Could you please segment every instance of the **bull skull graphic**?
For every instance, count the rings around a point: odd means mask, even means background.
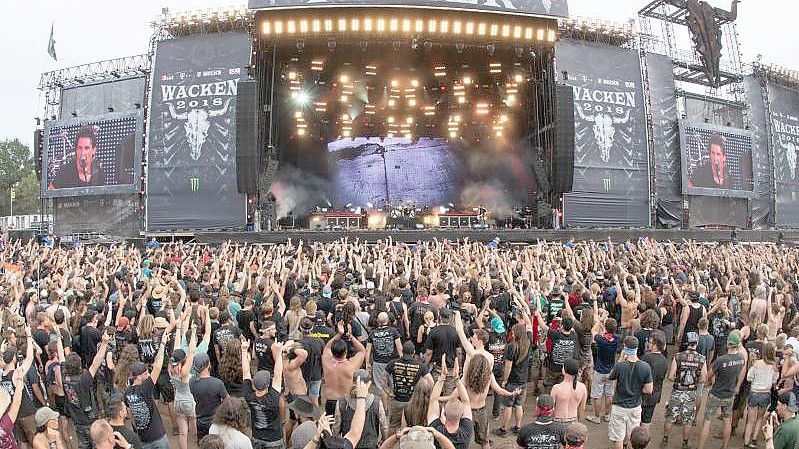
[[[583,120],[593,123],[593,131],[595,140],[600,150],[600,157],[604,162],[608,162],[610,158],[610,151],[614,143],[616,130],[614,125],[618,124],[626,124],[629,120],[631,111],[627,110],[625,116],[621,118],[611,116],[605,113],[598,113],[594,115],[585,115],[582,109],[578,104],[577,109],[578,113]]]
[[[202,149],[208,134],[211,124],[209,119],[223,115],[227,112],[231,99],[229,97],[221,109],[208,111],[200,108],[196,108],[184,113],[177,113],[172,103],[168,104],[170,113],[173,119],[180,120],[185,120],[184,127],[187,141],[190,146],[190,155],[195,161],[200,159]]]
[[[791,179],[796,179],[797,155],[797,145],[790,141],[784,141],[782,135],[779,135],[780,144],[785,150],[786,160],[788,165]]]

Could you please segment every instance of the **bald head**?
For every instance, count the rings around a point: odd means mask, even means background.
[[[100,419],[93,422],[90,428],[90,435],[95,447],[99,449],[115,447],[113,436],[113,428],[106,419]]]
[[[390,324],[389,323],[389,317],[387,313],[388,312],[380,312],[377,317],[378,324],[382,326]]]
[[[460,400],[456,399],[452,399],[446,403],[444,410],[445,417],[448,422],[452,423],[459,422],[462,417],[464,413],[464,408],[463,404]]]

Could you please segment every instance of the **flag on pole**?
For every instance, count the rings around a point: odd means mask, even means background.
[[[54,25],[55,24],[51,24],[51,29],[50,36],[48,44],[47,52],[53,59],[57,61],[57,58],[55,48],[54,31],[53,33]]]

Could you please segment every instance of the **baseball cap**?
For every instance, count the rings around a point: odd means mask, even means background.
[[[35,422],[37,428],[45,426],[47,422],[53,419],[58,419],[60,414],[49,407],[40,407],[35,413]]]
[[[435,449],[434,438],[431,432],[423,426],[412,426],[405,434],[400,437],[399,444],[399,449]]]
[[[198,372],[199,372],[206,368],[210,363],[209,356],[205,353],[198,353],[194,355],[193,364],[193,369]]]
[[[366,370],[362,369],[357,369],[353,374],[353,382],[357,381],[355,380],[359,378],[360,378],[362,382],[366,383],[371,381],[371,377],[370,373]]]
[[[687,332],[686,335],[686,342],[689,344],[697,343],[699,340],[699,336],[697,332]]]
[[[332,290],[330,286],[329,285],[325,285],[322,290],[322,297],[327,298],[331,298],[332,294]]]
[[[506,333],[506,329],[503,322],[501,318],[497,316],[491,317],[490,324],[493,331],[494,332],[498,334],[502,334]]]
[[[121,331],[125,329],[130,323],[130,321],[128,317],[122,316],[117,321],[117,325],[116,323],[117,330]]]
[[[271,375],[269,371],[263,370],[259,370],[253,378],[253,385],[256,390],[261,391],[267,390],[271,381]]]
[[[452,315],[452,311],[448,308],[444,308],[440,310],[439,314],[441,319],[449,319]]]
[[[172,353],[170,359],[170,364],[173,365],[177,365],[181,363],[185,360],[186,356],[186,352],[184,350],[180,349],[175,349]]]
[[[567,428],[564,434],[564,439],[567,444],[571,446],[581,446],[585,443],[587,439],[588,431],[587,427],[583,424],[578,422],[572,422]]]
[[[6,349],[3,353],[3,362],[6,364],[11,363],[16,357],[17,353],[17,349],[15,347],[11,347]]]
[[[728,336],[727,341],[727,346],[732,347],[737,347],[741,345],[741,337],[740,332],[736,331],[732,331]]]
[[[303,448],[315,436],[316,432],[317,423],[313,421],[305,421],[293,430],[290,441],[293,448]]]
[[[131,365],[130,372],[130,376],[133,377],[138,376],[147,371],[147,367],[144,363],[140,362],[135,362]]]
[[[690,300],[694,302],[695,302],[699,301],[700,297],[700,295],[698,291],[692,291],[690,294]]]
[[[783,394],[778,397],[778,402],[788,407],[789,410],[795,413],[799,411],[799,407],[797,404],[796,395],[792,392],[788,392]]]

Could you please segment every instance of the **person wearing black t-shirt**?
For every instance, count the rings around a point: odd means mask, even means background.
[[[260,336],[253,341],[252,342],[253,352],[256,358],[257,362],[258,371],[267,371],[274,374],[275,359],[272,354],[271,347],[276,338],[277,330],[275,323],[272,321],[266,321],[262,323]]]
[[[407,340],[403,345],[401,358],[390,361],[386,366],[386,391],[389,397],[389,435],[393,434],[400,428],[403,413],[419,381],[426,375],[432,383],[427,367],[415,356],[415,346],[413,342]]]
[[[307,353],[307,356],[302,363],[301,370],[304,379],[308,388],[308,395],[317,405],[321,394],[321,388],[323,373],[322,364],[321,360],[325,345],[322,339],[312,336],[314,325],[313,321],[309,318],[305,317],[300,322],[299,328],[303,337],[301,341],[302,347]]]
[[[512,392],[520,390],[520,394],[506,397],[503,405],[506,407],[502,415],[500,426],[493,432],[499,436],[505,436],[507,427],[510,422],[511,414],[515,414],[515,426],[511,429],[515,434],[521,426],[523,412],[522,407],[526,392],[527,382],[529,375],[531,350],[533,340],[532,327],[527,314],[523,313],[521,322],[514,325],[511,329],[512,336],[509,340],[504,357],[503,386],[505,390]]]
[[[207,435],[213,419],[214,414],[223,400],[229,396],[222,380],[211,376],[210,371],[210,359],[208,355],[204,353],[199,353],[195,355],[193,362],[193,368],[197,375],[190,383],[190,389],[196,403],[195,407],[197,426],[197,436],[198,440]]]
[[[440,324],[432,329],[425,343],[425,360],[428,364],[433,363],[441,359],[442,355],[446,357],[446,362],[448,367],[454,367],[458,351],[461,347],[460,340],[456,331],[452,324],[453,315],[449,309],[445,308],[439,312]]]
[[[377,317],[377,322],[378,326],[371,332],[367,341],[366,352],[366,356],[367,372],[371,365],[372,377],[376,391],[380,397],[385,399],[386,371],[386,367],[389,362],[397,358],[402,352],[402,346],[399,333],[395,328],[389,325],[389,317],[387,312],[380,312]],[[387,404],[384,399],[384,406]]]
[[[80,329],[80,355],[85,368],[87,367],[91,360],[93,360],[96,353],[97,344],[100,342],[101,338],[100,332],[97,328],[98,322],[98,315],[96,311],[90,310],[85,314],[86,324]]]
[[[448,372],[445,356],[442,354],[440,367],[441,373],[432,390],[428,406],[427,417],[428,425],[444,435],[452,442],[456,449],[469,449],[474,433],[474,425],[472,419],[472,413],[470,401],[463,379],[459,375],[459,364],[454,364],[454,376],[456,380],[456,389],[453,393],[454,397],[448,401],[444,407],[444,421],[441,420],[441,413],[439,401]]]
[[[63,386],[66,398],[65,409],[67,416],[71,418],[75,428],[79,449],[87,449],[92,448],[89,427],[92,422],[98,418],[98,410],[93,396],[94,378],[104,360],[110,337],[107,333],[103,333],[95,356],[87,370],[83,371],[81,357],[76,354],[70,354],[65,360],[63,370]]]
[[[169,443],[164,428],[160,413],[155,404],[155,384],[158,380],[164,361],[164,354],[166,345],[163,341],[160,345],[150,372],[145,364],[140,362],[133,363],[130,368],[131,384],[124,393],[124,400],[130,411],[133,428],[137,433],[141,440],[148,449],[169,449]]]
[[[545,388],[549,389],[563,380],[562,368],[565,362],[579,355],[579,345],[577,333],[573,330],[574,322],[572,318],[568,316],[561,319],[559,329],[548,331],[548,338],[551,342],[551,350],[547,359],[547,375],[544,381]]]
[[[124,403],[124,398],[120,395],[115,395],[108,401],[108,407],[105,411],[106,418],[115,432],[119,432],[131,446],[131,449],[143,449],[143,444],[137,433],[131,429],[125,424],[128,417],[128,410]]]
[[[553,416],[555,403],[554,399],[548,394],[543,394],[538,396],[537,401],[537,409],[534,422],[523,426],[520,430],[516,441],[519,448],[524,449],[560,449],[564,439],[564,424],[553,421]]]
[[[637,358],[638,339],[633,336],[627,336],[624,340],[624,348],[621,357],[610,372],[609,379],[616,380],[615,392],[613,398],[609,424],[608,423],[609,438],[615,449],[621,449],[628,438],[632,429],[640,425],[641,419],[643,394],[653,394],[654,390],[652,371],[648,364]]]
[[[251,364],[248,350],[249,342],[245,340],[242,346],[242,376],[244,385],[242,389],[243,397],[250,409],[251,415],[252,437],[253,449],[263,449],[281,447],[285,446],[283,438],[279,409],[280,398],[282,391],[283,376],[282,343],[273,342],[270,348],[274,361],[274,374],[264,370],[258,371],[253,378],[251,374]]]
[[[252,341],[258,333],[257,330],[257,318],[255,312],[253,311],[254,301],[249,298],[244,300],[243,308],[239,312],[236,318],[237,323],[242,335],[248,340]]]

